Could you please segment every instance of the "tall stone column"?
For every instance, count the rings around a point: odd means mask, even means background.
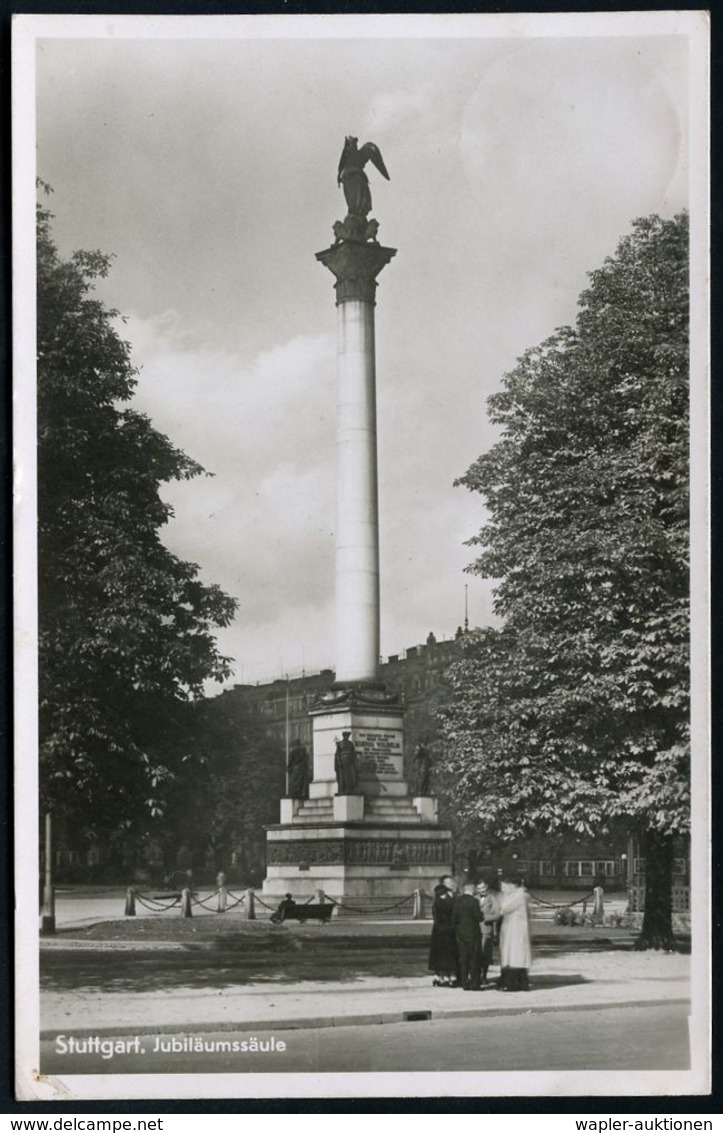
[[[345,240],[317,254],[317,258],[336,277],[338,390],[337,409],[337,438],[338,454],[336,572],[336,686],[351,687],[376,684],[380,646],[378,505],[377,484],[375,342],[374,319],[376,277],[397,251],[371,242]]]
[[[377,243],[378,222],[367,217],[372,205],[364,165],[370,160],[384,177],[389,177],[377,147],[370,142],[358,149],[357,139],[347,136],[338,175],[349,211],[345,219],[333,225],[335,242],[316,257],[335,276],[338,368],[337,431],[336,683],[308,710],[313,722],[313,774],[306,799],[282,798],[280,824],[267,828],[267,873],[264,896],[275,901],[288,892],[304,900],[317,888],[339,901],[376,905],[402,899],[419,889],[430,891],[439,875],[451,869],[451,834],[438,826],[435,798],[411,796],[404,775],[404,706],[379,680],[380,620],[375,363],[375,298],[378,274],[397,252]],[[356,755],[356,775],[347,773],[353,768],[349,739]]]

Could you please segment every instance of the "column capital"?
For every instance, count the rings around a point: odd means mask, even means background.
[[[337,243],[321,252],[316,253],[316,259],[329,269],[336,278],[335,288],[337,297],[337,305],[349,300],[359,300],[371,303],[375,302],[376,277],[396,254],[396,249],[386,247],[373,242],[350,241],[346,240]]]

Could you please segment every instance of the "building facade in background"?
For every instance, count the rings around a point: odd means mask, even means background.
[[[445,674],[457,655],[463,632],[460,627],[453,639],[438,641],[431,631],[424,644],[414,646],[380,661],[379,678],[389,692],[398,695],[405,708],[405,732],[404,777],[414,782],[414,751],[421,740],[432,740],[436,728],[435,713],[450,695]],[[219,701],[235,702],[257,715],[284,748],[288,737],[289,745],[298,738],[311,752],[312,738],[312,720],[308,713],[322,694],[330,690],[335,680],[335,672],[329,668],[318,673],[280,678],[268,683],[238,684],[220,695]]]
[[[480,875],[505,867],[524,875],[530,888],[589,891],[599,880],[609,892],[628,891],[636,908],[643,900],[645,864],[634,841],[621,831],[620,836],[597,840],[569,835],[554,837],[541,836],[505,846],[495,839],[480,842],[460,831],[454,814],[446,812],[444,786],[436,780],[432,765],[432,787],[440,799],[440,818],[455,832],[455,871]],[[449,697],[448,669],[458,657],[464,632],[460,626],[452,638],[439,641],[431,631],[424,642],[380,660],[379,675],[389,692],[397,694],[405,708],[404,776],[413,784],[415,778],[414,752],[420,741],[433,747],[438,726],[436,713]],[[333,669],[255,684],[237,684],[212,700],[231,715],[254,716],[270,738],[269,757],[278,761],[280,774],[285,765],[287,748],[298,738],[311,754],[313,721],[308,712],[336,681]],[[105,856],[102,846],[96,845],[89,851],[78,849],[68,837],[60,839],[55,855],[60,877],[86,876],[88,866],[96,876],[102,876]],[[677,911],[686,912],[689,906],[689,852],[687,840],[681,840],[674,866],[674,904]],[[192,869],[195,875],[212,874],[215,866],[202,860],[192,860],[185,845],[180,844],[176,864],[179,869]],[[251,880],[258,882],[263,873],[264,829],[258,828],[258,859]],[[147,863],[151,875],[159,875],[162,868],[151,842]],[[279,798],[269,799],[269,821],[275,821]]]

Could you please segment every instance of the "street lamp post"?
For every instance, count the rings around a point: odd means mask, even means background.
[[[41,920],[41,934],[50,935],[55,933],[55,903],[52,872],[52,818],[49,812],[45,819],[45,874],[43,896],[43,906]]]

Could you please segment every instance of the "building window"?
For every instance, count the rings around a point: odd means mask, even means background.
[[[566,860],[562,862],[562,872],[564,877],[587,877],[589,878],[594,876],[596,863],[594,861],[580,860]]]
[[[540,877],[554,877],[556,872],[555,867],[555,862],[551,860],[542,860],[539,864]]]

